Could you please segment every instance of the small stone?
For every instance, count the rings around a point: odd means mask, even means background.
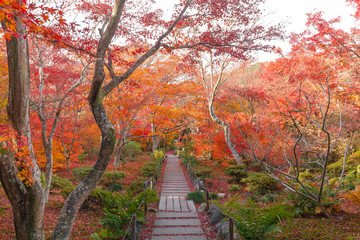
[[[201,203],[197,210],[197,212],[201,212],[200,213],[205,211],[207,206],[207,204],[205,203]]]
[[[156,213],[158,211],[154,208],[148,208],[148,210],[146,211]]]
[[[218,194],[219,198],[224,198],[226,195],[227,194],[221,193]]]

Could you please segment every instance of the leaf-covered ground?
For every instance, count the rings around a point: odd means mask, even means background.
[[[91,234],[96,232],[99,227],[101,227],[100,220],[102,217],[102,210],[95,206],[90,208],[80,210],[74,224],[71,237],[72,239],[87,240]],[[11,240],[15,239],[15,235],[13,221],[12,208],[4,192],[3,188],[0,188],[0,216],[1,220],[0,229],[0,239],[5,240]],[[49,199],[49,203],[45,211],[45,234],[46,238],[49,238],[52,230],[54,228],[62,206],[64,202],[63,197],[59,194],[55,193],[51,193]]]
[[[343,199],[341,205],[341,210],[339,214],[333,219],[325,219],[320,217],[298,218],[289,219],[280,223],[281,228],[282,232],[274,234],[267,239],[276,239],[313,240],[318,239],[329,240],[360,239],[360,207],[345,199]]]
[[[103,211],[100,206],[92,205],[86,209],[81,209],[79,212],[75,221],[71,236],[71,239],[87,240],[90,239],[90,235],[96,232],[102,227],[100,222],[103,217]],[[15,239],[14,225],[13,222],[12,208],[2,187],[0,187],[0,217],[1,221],[0,228],[0,240],[11,240]],[[49,201],[45,213],[45,236],[47,239],[50,237],[51,233],[54,228],[64,202],[65,201],[61,195],[58,189],[54,189],[50,192]],[[127,174],[126,175],[122,182],[126,186],[132,182],[139,178],[140,170],[144,163],[152,159],[150,155],[142,155],[133,161],[129,161],[117,169]],[[94,164],[94,159],[89,159],[89,160],[72,164],[73,168],[88,165]],[[72,173],[62,172],[57,173],[60,177],[73,179]],[[111,166],[107,169],[114,169]]]
[[[289,239],[294,240],[312,240],[323,239],[329,240],[356,239],[360,239],[360,206],[353,203],[342,196],[339,196],[341,200],[340,211],[334,219],[325,219],[321,217],[297,217],[280,222],[281,232],[273,234],[266,239],[276,240],[280,239],[287,240]],[[225,193],[226,197],[220,201],[226,200],[230,194],[231,195],[240,194],[240,199],[243,200],[250,195],[247,191],[246,187],[242,185],[239,186],[239,190],[235,191],[231,191],[230,188],[233,184],[228,182],[229,177],[224,174],[227,165],[217,164],[213,161],[208,161],[204,160],[199,162],[202,166],[209,167],[213,169],[211,178],[205,180],[205,184],[210,192]],[[265,203],[261,203],[262,206],[270,205]],[[270,204],[275,204],[276,202]]]

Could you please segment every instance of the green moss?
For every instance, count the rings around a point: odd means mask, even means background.
[[[46,181],[44,172],[42,172],[40,178],[42,186],[45,187],[46,185]]]

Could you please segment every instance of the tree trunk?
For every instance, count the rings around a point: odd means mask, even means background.
[[[67,173],[71,172],[70,171],[69,160],[69,157],[66,157]]]
[[[98,158],[90,173],[86,177],[67,198],[62,209],[61,213],[54,230],[51,239],[63,239],[61,240],[69,239],[74,221],[78,211],[83,203],[96,187],[104,173],[110,161],[110,158],[115,148],[116,136],[115,129],[106,115],[106,111],[101,101],[92,104],[92,112],[102,132],[102,140]]]
[[[154,157],[154,154],[158,147],[159,143],[161,139],[159,135],[153,135],[152,136],[152,153]],[[151,123],[151,129],[153,134],[156,132],[156,128],[154,123]]]
[[[212,120],[218,124],[223,127],[224,131],[225,140],[227,145],[236,161],[238,164],[242,164],[243,162],[242,158],[238,152],[236,148],[232,142],[231,137],[231,130],[229,125],[225,122],[219,119],[216,114],[213,106],[214,96],[208,100],[209,108],[209,112],[212,119]]]
[[[81,206],[91,193],[96,187],[104,173],[110,161],[110,158],[114,151],[116,140],[116,133],[115,129],[107,115],[106,109],[103,104],[103,99],[106,95],[102,87],[105,78],[104,61],[106,51],[116,31],[123,8],[124,8],[125,0],[116,0],[112,14],[106,29],[99,42],[96,55],[96,60],[92,82],[88,100],[92,113],[101,132],[101,146],[97,161],[87,176],[75,189],[68,197],[65,202],[54,230],[51,239],[62,240],[69,239],[74,221]]]
[[[41,174],[34,157],[31,141],[29,114],[30,84],[29,57],[28,52],[28,43],[26,38],[24,25],[19,17],[14,16],[16,23],[16,32],[21,36],[17,37],[11,37],[11,39],[6,41],[9,77],[9,92],[7,110],[11,126],[17,131],[19,137],[18,140],[20,143],[22,135],[26,138],[30,152],[29,156],[24,156],[24,159],[18,159],[21,161],[32,161],[33,165],[31,169],[32,181],[31,185],[25,186],[24,182],[18,177],[19,173],[18,167],[15,162],[15,159],[11,152],[2,149],[0,155],[0,177],[1,183],[13,208],[14,223],[15,227],[16,239],[21,240],[35,240],[44,239],[44,212],[46,199],[42,181],[41,180]],[[21,5],[23,1],[18,1]]]

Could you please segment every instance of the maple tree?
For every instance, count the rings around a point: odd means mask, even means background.
[[[159,21],[159,12],[152,12],[138,15],[136,22],[136,14],[130,10],[136,10],[135,6],[141,6],[146,10],[148,5],[140,4],[130,1],[126,5],[124,0],[116,0],[111,15],[100,30],[100,39],[96,45],[96,54],[89,52],[95,44],[91,41],[80,47],[71,47],[74,49],[81,50],[96,58],[92,82],[88,99],[94,118],[102,133],[101,145],[98,158],[91,172],[76,188],[67,198],[51,238],[58,239],[68,238],[73,222],[81,204],[95,188],[106,168],[115,147],[116,137],[115,129],[108,117],[103,102],[104,98],[123,82],[133,74],[135,70],[162,47],[169,51],[176,49],[192,49],[193,54],[204,49],[215,48],[217,53],[226,52],[237,57],[242,57],[248,54],[248,49],[267,48],[257,41],[260,36],[266,40],[271,39],[275,36],[279,36],[278,30],[275,26],[267,29],[261,26],[249,25],[249,19],[257,16],[260,12],[257,7],[260,1],[242,2],[236,0],[232,1],[221,1],[208,3],[207,1],[194,1],[188,0],[176,5],[174,17],[170,22]],[[136,39],[130,35],[128,35],[130,41],[137,42],[144,36],[149,36],[150,31],[156,42],[150,47],[137,50],[143,54],[129,65],[126,70],[119,74],[113,66],[111,56],[112,52],[106,52],[111,48],[110,44],[117,31],[120,18],[131,26],[136,23],[144,23],[151,31],[142,30],[141,34],[136,35]],[[229,31],[209,26],[220,20],[225,23],[230,22],[236,22],[238,27]],[[102,16],[96,8],[90,8],[90,13],[94,16]],[[104,68],[107,68],[110,79],[104,83],[106,76]],[[124,27],[119,34],[126,35],[129,30]],[[103,18],[96,17],[97,21],[103,22]],[[190,27],[197,30],[189,31]],[[126,9],[125,5],[133,8]],[[190,32],[191,36],[185,35]],[[226,9],[230,11],[219,11]],[[254,37],[249,40],[249,36]]]
[[[44,239],[43,218],[53,170],[64,157],[69,171],[69,161],[80,154],[80,145],[85,153],[99,151],[97,160],[89,174],[66,199],[51,239],[69,239],[76,215],[84,201],[96,187],[115,153],[115,166],[122,146],[131,140],[146,136],[141,142],[151,146],[153,153],[164,141],[164,147],[182,132],[191,132],[198,152],[210,158],[224,160],[233,155],[238,162],[253,160],[261,163],[273,177],[297,191],[297,183],[307,192],[307,196],[323,207],[321,197],[327,174],[326,167],[330,159],[329,153],[336,142],[347,143],[347,137],[355,138],[358,130],[359,96],[357,29],[349,33],[331,27],[337,20],[325,21],[320,13],[309,16],[309,30],[292,38],[293,53],[270,64],[259,65],[246,72],[252,66],[239,67],[239,62],[250,59],[253,51],[272,49],[264,41],[283,37],[279,26],[264,27],[260,24],[262,0],[242,1],[238,0],[220,1],[188,0],[177,3],[171,20],[163,20],[161,11],[152,9],[153,2],[136,0],[96,1],[56,1],[55,5],[45,1],[30,3],[6,0],[1,2],[0,16],[7,45],[9,87],[3,88],[7,75],[0,68],[0,112],[7,103],[8,119],[1,112],[1,175],[1,181],[13,207],[17,239]],[[299,182],[299,167],[292,176],[283,171],[297,164],[302,167],[310,154],[320,155],[316,161],[323,169],[318,194],[313,193]],[[80,16],[81,20],[65,22],[66,14]],[[84,108],[84,99],[87,94],[92,118]],[[91,84],[83,82],[85,75],[93,77]],[[189,142],[190,134],[184,134],[185,142]],[[28,53],[28,42],[31,38],[32,44]],[[33,127],[30,132],[30,121]]]

